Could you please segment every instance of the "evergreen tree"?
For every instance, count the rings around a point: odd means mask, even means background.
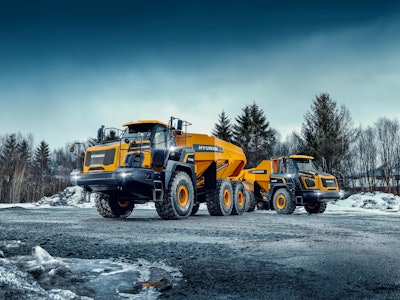
[[[326,171],[333,173],[341,169],[341,164],[349,151],[351,141],[354,139],[356,132],[353,128],[353,123],[350,114],[344,105],[338,108],[336,102],[330,98],[329,94],[323,93],[315,97],[311,106],[311,110],[305,114],[305,120],[302,126],[301,135],[303,142],[303,153],[314,156],[316,160],[326,168]]]
[[[50,169],[50,153],[49,146],[43,139],[37,148],[36,147],[34,158],[34,162],[36,173],[36,177],[37,195],[36,193],[37,200],[44,195],[45,195],[45,191],[47,187],[46,185],[48,181],[49,177]]]
[[[263,110],[255,103],[251,105],[246,105],[242,110],[242,114],[235,119],[236,123],[233,128],[234,143],[241,146],[247,158],[247,167],[253,167],[263,159],[268,159],[272,154],[275,141],[275,130],[271,129]]]
[[[233,133],[232,132],[232,128],[230,122],[230,120],[226,114],[224,110],[218,115],[218,122],[214,127],[213,132],[212,130],[212,135],[228,142],[232,142]]]
[[[236,123],[233,126],[233,143],[241,147],[243,150],[247,158],[247,165],[250,165],[249,160],[250,148],[251,150],[250,144],[252,137],[252,129],[251,110],[250,106],[246,105],[242,110],[242,114],[235,118]]]
[[[0,154],[1,176],[1,202],[10,203],[16,202],[15,201],[12,196],[12,185],[14,178],[17,164],[18,160],[18,154],[17,150],[18,146],[17,139],[15,134],[9,134],[6,138]]]

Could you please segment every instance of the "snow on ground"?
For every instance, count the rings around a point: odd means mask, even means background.
[[[399,212],[400,208],[400,196],[395,196],[391,194],[379,192],[360,193],[353,195],[345,199],[340,200],[332,204],[328,204],[327,208],[327,212],[332,211],[347,211],[350,209],[357,211],[371,212],[379,213],[383,211],[388,212]],[[71,207],[86,208],[95,207],[95,194],[85,193],[81,187],[76,186],[72,187],[68,187],[63,191],[50,197],[44,197],[37,202],[32,204],[21,204],[17,203],[13,204],[0,204],[0,209],[9,207],[18,206],[29,208]],[[154,203],[150,203],[135,206],[135,208],[144,209],[154,209]],[[200,208],[206,210],[206,206],[202,204]]]
[[[352,195],[345,199],[340,200],[333,204],[328,204],[327,211],[348,210],[350,209],[354,211],[363,212],[379,213],[386,212],[399,212],[400,208],[400,197],[392,194],[385,193],[381,192],[369,192],[365,193],[360,193]]]
[[[181,280],[182,275],[178,269],[169,266],[161,262],[149,262],[143,259],[134,262],[121,259],[90,259],[62,258],[54,257],[39,246],[33,247],[31,255],[26,256],[5,258],[2,250],[14,247],[20,247],[23,242],[14,240],[0,241],[0,299],[49,299],[54,300],[85,299],[93,299],[85,296],[85,291],[90,290],[95,299],[102,299],[119,297],[129,299],[156,299],[160,294],[156,286],[167,284],[154,281],[156,277],[168,278],[167,287]],[[373,193],[360,193],[328,205],[326,213],[368,213],[383,214],[391,212],[399,213],[400,205],[400,197],[385,193],[375,192]],[[94,194],[85,194],[81,187],[70,187],[52,197],[45,197],[33,204],[0,204],[0,208],[19,206],[27,208],[76,207],[94,207]],[[150,203],[145,205],[138,205],[137,208],[143,208],[154,209],[154,205]],[[133,279],[128,286],[123,279],[128,277]],[[108,290],[103,287],[115,286],[115,290]],[[204,205],[200,209],[207,209]]]
[[[0,258],[0,299],[49,299],[53,300],[86,299],[113,299],[117,297],[121,299],[157,299],[160,293],[157,287],[169,288],[181,279],[182,275],[178,269],[169,266],[162,262],[151,263],[143,259],[139,259],[135,262],[118,259],[91,259],[59,258],[51,256],[47,251],[39,246],[32,248],[32,255],[7,258]],[[0,246],[7,247],[7,242],[0,244]],[[9,241],[12,245],[19,242],[17,241]],[[125,278],[130,278],[129,282]]]

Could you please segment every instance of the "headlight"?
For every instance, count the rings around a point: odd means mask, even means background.
[[[315,187],[315,182],[314,181],[309,179],[305,179],[305,181],[307,185],[307,186],[311,188],[311,187]]]
[[[70,175],[70,180],[73,185],[77,185],[77,181],[79,180],[81,176],[80,174],[81,174],[80,170],[73,170]]]
[[[123,172],[119,175],[123,178],[125,178],[133,174],[129,172]]]

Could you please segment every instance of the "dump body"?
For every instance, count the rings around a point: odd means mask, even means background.
[[[304,155],[293,155],[285,157],[280,157],[262,161],[256,168],[244,170],[241,175],[245,185],[252,190],[259,206],[257,207],[266,209],[273,208],[279,211],[289,205],[293,205],[286,211],[289,213],[293,212],[295,206],[304,206],[310,212],[323,212],[327,202],[338,200],[340,197],[338,184],[336,178],[332,175],[319,171],[313,162],[313,157]],[[287,193],[279,199],[275,199],[283,192]]]
[[[83,166],[81,170],[75,170],[71,175],[71,182],[99,195],[99,203],[112,213],[100,213],[104,216],[121,216],[120,212],[126,213],[124,207],[133,207],[135,203],[155,202],[159,215],[164,218],[182,218],[193,212],[193,207],[202,202],[208,202],[219,211],[210,199],[210,194],[222,186],[227,186],[233,194],[232,180],[238,176],[246,163],[246,158],[241,148],[220,139],[203,134],[183,133],[181,129],[172,125],[173,118],[169,124],[154,120],[135,121],[124,124],[126,128],[121,136],[114,141],[107,140],[107,135],[103,133],[98,134],[102,139],[98,145],[88,148],[86,152]]]
[[[216,164],[216,179],[232,177],[237,177],[243,169],[246,162],[246,158],[243,150],[239,147],[216,137],[203,134],[188,133],[177,137],[176,136],[177,147],[184,148],[193,148],[195,155],[196,175],[197,179],[201,178],[209,167],[214,163]]]

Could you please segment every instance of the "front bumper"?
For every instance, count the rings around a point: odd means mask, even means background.
[[[82,173],[78,171],[73,171],[70,176],[70,180],[73,185],[80,186],[91,192],[116,192],[139,199],[152,199],[152,191],[154,188],[154,172],[148,169],[130,168],[120,168],[113,172],[104,172]]]
[[[323,192],[319,190],[311,190],[307,191],[302,191],[296,192],[296,200],[297,204],[301,204],[320,203],[324,203],[331,202],[339,200],[341,196],[339,192]]]

